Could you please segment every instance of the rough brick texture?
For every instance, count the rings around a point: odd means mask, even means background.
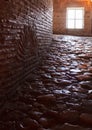
[[[89,1],[91,0],[54,0],[54,28],[53,30],[55,34],[64,34],[79,35],[85,35],[92,36],[92,2]],[[78,30],[79,29],[72,30],[74,29],[66,29],[66,8],[68,7],[84,7],[85,9],[84,24],[84,29],[80,29]]]
[[[51,42],[52,32],[52,0],[0,0],[0,93],[4,94],[7,92],[11,90],[19,84],[28,77],[29,77],[32,71],[37,65],[39,61],[39,57],[41,56],[41,49],[45,47],[45,45],[46,45]]]

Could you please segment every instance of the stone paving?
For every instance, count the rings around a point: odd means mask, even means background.
[[[92,38],[75,37],[69,36],[56,36],[54,35],[52,44],[48,50],[47,49],[47,53],[43,59],[43,61],[39,67],[39,69],[33,73],[32,78],[28,79],[16,92],[15,96],[10,101],[6,103],[5,107],[3,109],[2,114],[0,117],[0,130],[92,130]]]

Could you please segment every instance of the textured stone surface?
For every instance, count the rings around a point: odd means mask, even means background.
[[[19,0],[13,0],[15,1],[9,0],[1,0],[0,3],[0,95],[4,94],[10,90],[11,87],[12,91],[13,94],[13,88],[17,86],[17,84],[21,83],[26,78],[30,76],[31,71],[35,69],[35,68],[38,64],[39,60],[43,53],[42,50],[45,54],[44,48],[46,48],[47,44],[51,44],[52,32],[52,1],[50,0],[45,0],[47,1],[42,0],[38,1],[39,0],[31,0],[33,1],[27,0],[23,0],[25,1]]]
[[[67,123],[62,126],[55,129],[57,130],[90,130],[92,129],[83,128],[77,125],[72,125]]]
[[[92,126],[92,114],[84,113],[83,112],[80,116],[81,121],[85,124],[90,125]]]
[[[3,107],[2,108],[2,103],[0,103],[0,130],[31,130],[29,129],[36,130],[92,130],[92,88],[91,90],[92,84],[92,79],[88,78],[86,82],[84,77],[81,82],[77,77],[77,76],[82,75],[89,75],[89,70],[92,66],[92,58],[90,57],[86,58],[82,55],[90,55],[92,52],[92,38],[75,37],[65,36],[54,36],[53,42],[52,43],[49,49],[51,49],[44,56],[43,60],[39,66],[37,70],[36,70],[31,74],[35,76],[29,78],[24,82],[23,82],[11,99],[4,103]],[[80,53],[81,55],[83,57],[80,57]],[[84,65],[81,67],[79,66]],[[91,71],[90,74],[92,73]]]

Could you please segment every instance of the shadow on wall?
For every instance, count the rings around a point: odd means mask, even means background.
[[[30,77],[32,72],[37,66],[42,55],[41,56],[42,53],[39,48],[45,48],[45,44],[46,45],[51,42],[52,34],[52,0],[46,0],[48,1],[40,0],[41,1],[36,0],[32,1],[28,0],[16,0],[12,1],[12,0],[7,1],[3,0],[0,0],[0,94],[2,95],[6,94],[11,91],[14,92],[26,78]]]

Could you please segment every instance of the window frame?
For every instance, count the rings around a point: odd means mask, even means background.
[[[84,7],[68,7],[66,13],[66,29],[73,29],[71,30],[76,29],[84,29],[84,10],[85,12]],[[68,11],[70,10],[74,10],[74,15],[75,13],[74,18],[75,19],[71,18],[68,18]],[[79,18],[80,19],[76,18],[76,11],[78,10],[82,10],[82,18],[81,19]],[[80,28],[76,27],[76,22],[77,20],[81,20],[82,22],[82,27]],[[71,20],[69,21],[73,20],[74,22],[74,27],[73,28],[69,27],[68,26],[68,21]]]

